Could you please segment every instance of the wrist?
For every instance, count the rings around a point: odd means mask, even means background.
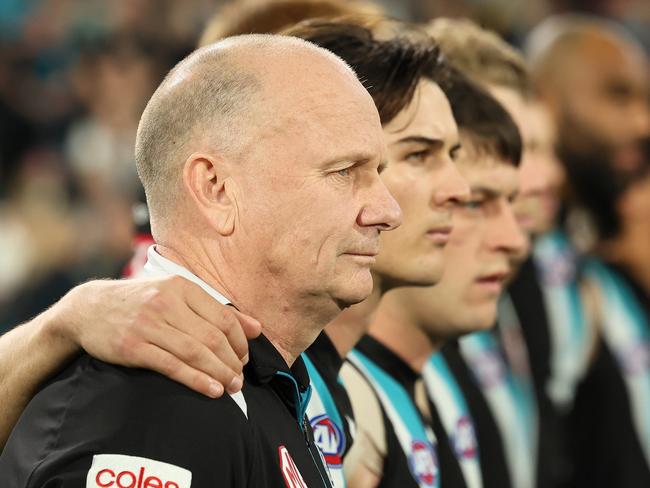
[[[49,348],[53,348],[59,357],[70,357],[79,352],[80,348],[77,338],[77,320],[75,310],[76,297],[79,293],[79,288],[85,286],[84,284],[72,289],[59,301],[39,316],[39,326],[36,331],[36,340],[41,340]]]

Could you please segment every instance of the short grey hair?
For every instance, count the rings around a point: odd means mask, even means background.
[[[153,224],[172,215],[181,190],[181,171],[184,163],[193,152],[210,150],[229,158],[239,158],[254,141],[256,132],[253,128],[262,126],[268,118],[277,116],[267,110],[274,95],[265,91],[265,75],[272,71],[279,60],[285,60],[301,51],[329,59],[356,79],[356,75],[343,60],[326,50],[306,41],[294,37],[264,34],[231,37],[198,49],[172,69],[150,99],[140,120],[136,139],[135,156],[137,170],[145,190]]]
[[[229,52],[218,45],[211,45],[196,51],[172,69],[150,99],[141,118],[136,136],[135,158],[138,174],[143,184],[152,216],[155,220],[172,209],[180,187],[180,174],[184,161],[196,147],[190,147],[193,143],[209,137],[211,146],[223,151],[231,151],[235,142],[235,128],[241,126],[242,116],[251,109],[254,98],[259,89],[259,83],[255,75],[234,63]]]

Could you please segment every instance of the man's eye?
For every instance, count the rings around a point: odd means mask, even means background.
[[[483,200],[468,200],[470,201],[461,202],[460,201],[458,205],[462,208],[472,210],[480,209],[484,202]]]
[[[339,170],[336,172],[338,176],[346,177],[350,175],[351,169],[352,168],[346,168]]]
[[[425,160],[429,154],[429,150],[423,150],[421,151],[414,152],[407,154],[406,159],[407,161],[411,161],[420,162]]]

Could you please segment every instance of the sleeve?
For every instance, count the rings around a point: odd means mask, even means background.
[[[371,387],[361,373],[348,363],[344,363],[340,374],[350,398],[356,424],[356,431],[354,443],[344,459],[344,467],[346,478],[351,477],[358,465],[362,464],[376,475],[381,476],[383,472],[384,460],[387,454],[386,431],[384,424],[384,419],[379,401]]]
[[[124,487],[173,487],[183,488],[211,486],[240,487],[247,485],[251,460],[251,428],[240,407],[228,395],[216,400],[204,397],[155,373],[116,367],[85,357],[77,362],[73,372],[68,371],[44,388],[30,404],[11,437],[0,460],[0,477],[8,488],[36,487],[91,488]]]

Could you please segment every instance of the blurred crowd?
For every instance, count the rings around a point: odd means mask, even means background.
[[[59,297],[75,283],[91,276],[119,276],[124,263],[130,256],[133,231],[132,205],[139,200],[140,185],[135,172],[133,148],[138,120],[148,99],[166,71],[193,48],[204,18],[216,8],[213,2],[202,0],[184,2],[166,1],[2,1],[0,8],[0,253],[0,328],[19,322]]]
[[[90,277],[118,277],[132,253],[132,244],[138,218],[143,218],[135,204],[143,199],[133,163],[133,145],[138,119],[151,93],[171,66],[193,49],[206,20],[222,7],[220,0],[175,1],[171,0],[4,0],[0,5],[0,328],[6,329],[36,314],[64,294],[73,285]],[[403,20],[423,22],[438,16],[469,16],[517,45],[537,22],[553,12],[580,9],[616,18],[638,33],[641,42],[650,47],[650,8],[641,1],[557,2],[451,1],[433,2],[382,0],[378,5],[392,15]]]

